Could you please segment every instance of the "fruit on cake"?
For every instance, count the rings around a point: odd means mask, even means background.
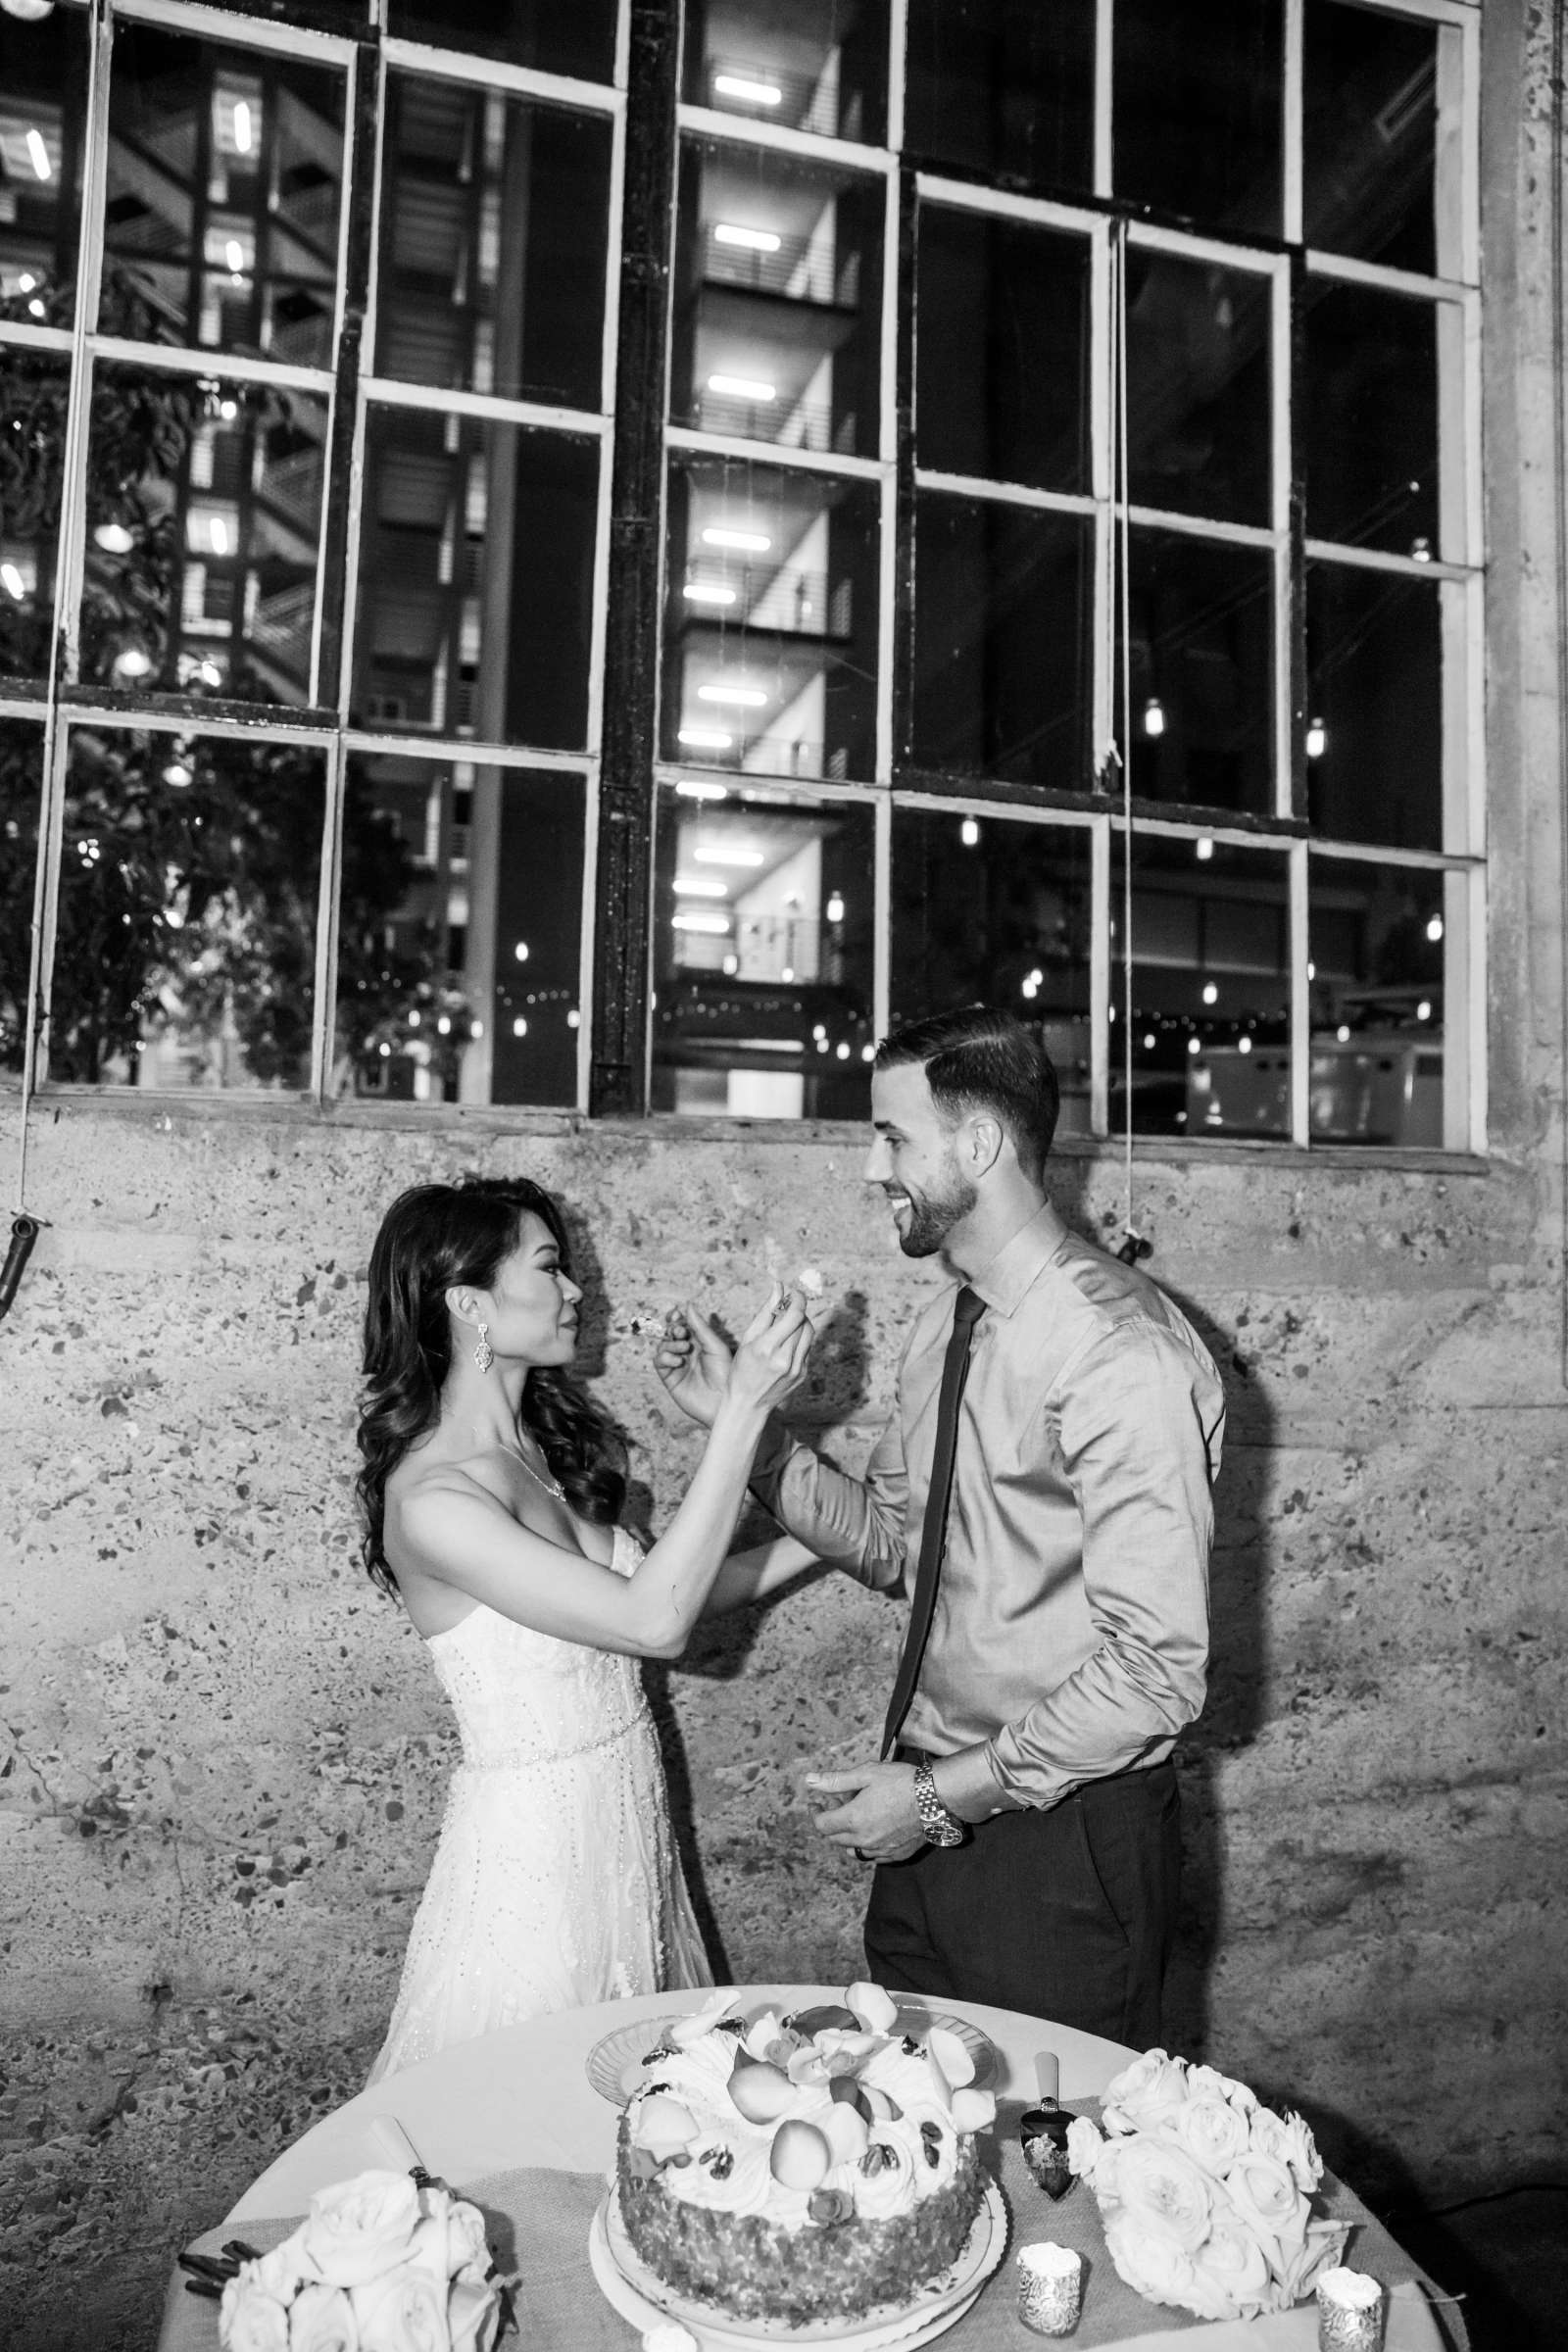
[[[994,2097],[973,2084],[973,2058],[958,2035],[935,2026],[921,2042],[902,2032],[893,1999],[879,1986],[857,1983],[838,2004],[747,2020],[714,2007],[666,2028],[663,2044],[643,2059],[618,2131],[616,2193],[621,2224],[634,2254],[667,2288],[741,2320],[795,2325],[860,2316],[885,2305],[904,2307],[950,2269],[964,2247],[987,2187],[974,2136],[995,2119]]]

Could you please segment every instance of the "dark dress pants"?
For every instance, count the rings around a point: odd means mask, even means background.
[[[1181,1855],[1179,1792],[1170,1762],[1086,1784],[1050,1810],[1007,1811],[978,1825],[963,1845],[922,1849],[907,1861],[876,1868],[864,1930],[869,1978],[891,1990],[984,2002],[1050,2019],[1143,2049],[1161,2041],[1161,1984],[1174,1936]]]

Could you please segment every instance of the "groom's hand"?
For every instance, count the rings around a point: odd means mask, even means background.
[[[813,1791],[844,1800],[813,1818],[816,1829],[831,1841],[876,1863],[896,1862],[909,1857],[925,1843],[925,1836],[914,1794],[914,1768],[908,1765],[876,1763],[806,1776],[805,1786]]]
[[[655,1351],[655,1369],[674,1402],[693,1420],[710,1428],[728,1381],[732,1349],[713,1324],[692,1304],[670,1311]]]

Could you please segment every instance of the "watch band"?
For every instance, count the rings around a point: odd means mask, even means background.
[[[929,1764],[921,1763],[915,1767],[913,1787],[916,1805],[927,1840],[934,1846],[951,1847],[962,1842],[967,1835],[966,1826],[948,1809],[937,1792]]]

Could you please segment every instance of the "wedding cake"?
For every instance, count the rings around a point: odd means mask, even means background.
[[[714,2008],[675,2024],[643,2062],[620,2121],[615,2192],[624,2236],[640,2262],[668,2288],[740,2320],[798,2324],[860,2316],[883,2305],[904,2306],[950,2269],[964,2247],[987,2189],[974,2135],[995,2119],[994,2098],[973,2084],[974,2060],[957,2034],[934,2026],[921,2042],[902,2032],[893,2000],[880,1986],[858,1983],[838,2005],[744,2020]]]

